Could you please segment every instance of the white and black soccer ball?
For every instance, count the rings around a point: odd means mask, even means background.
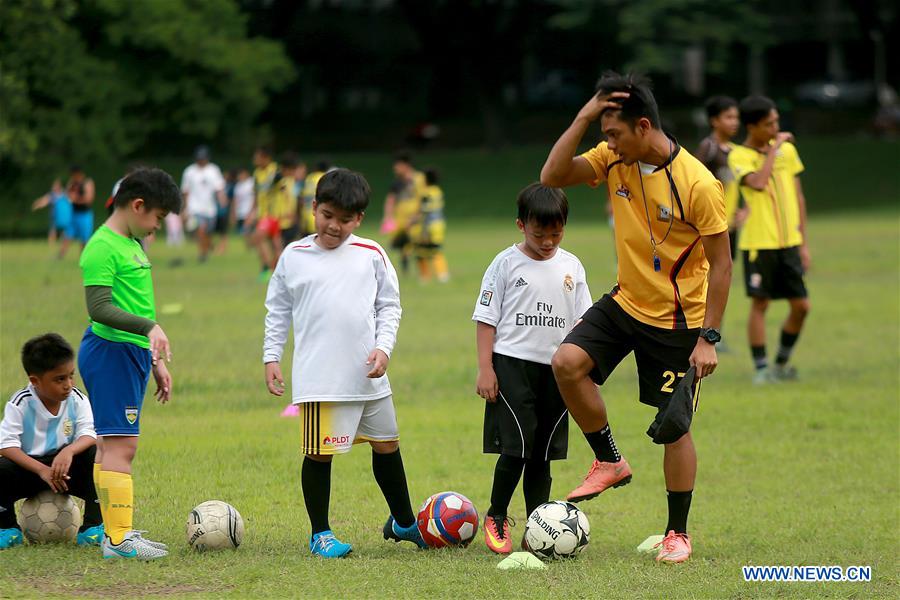
[[[81,510],[72,497],[66,494],[58,494],[48,489],[41,492],[23,502],[19,511],[18,523],[26,538],[33,543],[66,542],[75,541],[78,530],[82,522]]]
[[[188,516],[186,531],[188,544],[197,551],[230,549],[236,548],[241,544],[244,533],[244,524],[241,516],[235,508],[229,504],[221,501],[211,500],[202,503],[194,508]]]
[[[590,526],[586,515],[573,504],[565,501],[551,501],[536,508],[529,517],[525,528],[524,539],[530,551],[541,559],[570,558],[579,554],[589,544]]]

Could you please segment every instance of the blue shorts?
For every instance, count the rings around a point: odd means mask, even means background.
[[[85,245],[93,233],[93,218],[94,216],[92,211],[75,211],[72,216],[71,227],[71,238],[79,241]]]
[[[83,337],[78,354],[78,368],[87,389],[93,413],[95,430],[98,436],[108,435],[139,436],[140,413],[152,365],[151,354],[149,350],[130,343],[109,341],[94,334],[89,326]]]

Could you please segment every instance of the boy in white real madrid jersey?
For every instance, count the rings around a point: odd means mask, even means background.
[[[579,318],[592,304],[583,266],[577,257],[559,247],[568,215],[568,201],[562,190],[533,183],[519,193],[517,225],[525,240],[508,248],[497,255],[486,271],[473,316],[476,326],[478,357],[477,393],[486,400],[484,427],[484,452],[500,454],[495,467],[490,508],[485,519],[485,542],[491,551],[502,554],[512,552],[507,511],[512,495],[522,476],[527,516],[539,505],[548,501],[551,487],[550,460],[564,459],[567,453],[568,413],[550,366],[554,352]]]
[[[22,348],[22,363],[30,384],[13,394],[5,409],[0,428],[0,550],[23,544],[22,532],[16,523],[14,504],[18,499],[31,497],[44,490],[75,495],[85,501],[83,522],[76,537],[78,545],[99,545],[104,534],[101,513],[93,480],[96,438],[91,407],[86,395],[74,386],[75,358],[73,348],[58,334],[50,333],[30,339]]]
[[[316,233],[289,245],[280,257],[269,284],[266,305],[264,357],[267,388],[278,397],[285,391],[279,362],[293,321],[294,337],[292,401],[301,407],[303,464],[301,478],[304,498],[311,525],[310,551],[325,558],[340,558],[351,552],[351,545],[338,540],[331,530],[328,519],[331,484],[331,461],[334,455],[348,452],[354,443],[371,443],[373,473],[391,511],[383,530],[385,539],[406,540],[424,547],[412,510],[398,441],[399,437],[391,390],[386,371],[396,339],[401,313],[397,274],[386,253],[376,242],[353,235],[353,231],[360,225],[369,201],[371,190],[362,174],[339,168],[325,174],[318,183],[313,208]]]

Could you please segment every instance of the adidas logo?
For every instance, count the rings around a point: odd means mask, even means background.
[[[516,288],[528,285],[528,283],[521,277],[519,277],[515,284]]]

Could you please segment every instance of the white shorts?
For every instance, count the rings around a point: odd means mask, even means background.
[[[398,441],[399,435],[395,412],[391,395],[380,399],[366,401],[310,402],[299,404],[301,420],[301,451],[305,454],[332,455],[345,453],[349,451],[353,444],[373,441],[378,442]]]

